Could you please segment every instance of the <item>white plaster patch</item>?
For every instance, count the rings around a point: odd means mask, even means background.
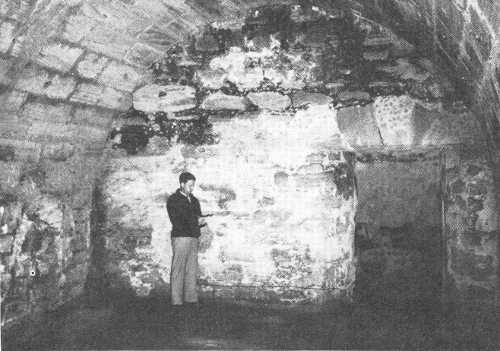
[[[112,223],[119,223],[128,228],[152,229],[151,245],[135,249],[136,259],[142,258],[148,269],[154,267],[165,282],[169,281],[171,252],[170,243],[170,223],[165,206],[166,197],[178,187],[178,174],[185,169],[198,177],[194,193],[201,202],[202,212],[214,214],[207,218],[208,229],[203,231],[203,251],[199,254],[201,278],[213,284],[272,285],[286,285],[301,288],[314,286],[319,289],[324,283],[324,264],[343,258],[346,252],[352,257],[352,242],[346,237],[354,234],[354,199],[344,200],[343,196],[337,196],[331,173],[323,171],[324,155],[338,132],[334,111],[324,107],[307,109],[295,116],[290,113],[275,114],[263,112],[256,118],[237,118],[213,121],[213,131],[222,135],[218,144],[195,147],[178,144],[169,149],[166,156],[134,157],[112,161],[109,176],[106,180],[107,202],[117,215],[107,219]],[[283,151],[298,144],[287,157],[286,164],[301,171],[288,173],[290,179],[280,188],[275,182],[276,172],[289,170],[275,163],[273,149],[281,145]],[[146,273],[133,276],[151,285],[151,278]],[[146,293],[148,287],[136,281],[138,294]],[[347,274],[347,265],[342,265],[338,272]],[[127,273],[131,268],[127,265],[121,268]],[[119,235],[115,237],[108,240],[120,241]],[[107,245],[111,250],[116,245]],[[287,263],[287,253],[291,258]]]
[[[203,88],[210,89],[218,89],[222,88],[227,75],[226,71],[220,70],[198,70],[196,73],[196,79]]]
[[[259,88],[263,81],[264,75],[262,68],[258,67],[254,67],[256,68],[242,70],[236,69],[231,69],[227,76],[227,80],[228,80],[236,85],[240,91]]]
[[[294,169],[306,164],[307,155],[311,154],[318,148],[332,146],[339,147],[340,139],[339,138],[340,132],[337,124],[336,115],[336,110],[331,109],[327,106],[322,105],[318,106],[311,106],[305,110],[300,110],[294,115],[273,115],[267,112],[263,112],[259,115],[258,120],[262,125],[263,130],[262,133],[269,136],[270,160],[277,165],[287,168]]]
[[[245,61],[246,57],[245,53],[241,52],[241,49],[237,48],[231,48],[230,52],[224,56],[220,56],[216,57],[211,60],[209,65],[211,70],[219,70],[228,71],[231,69],[239,71],[243,71],[245,67]]]

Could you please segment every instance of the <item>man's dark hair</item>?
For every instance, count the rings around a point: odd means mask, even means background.
[[[183,184],[184,183],[188,182],[190,180],[196,181],[196,179],[194,175],[188,172],[184,172],[180,174],[179,179],[179,183]]]

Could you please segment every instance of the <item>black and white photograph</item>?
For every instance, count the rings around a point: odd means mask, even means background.
[[[500,350],[500,0],[0,0],[0,351],[49,350]]]

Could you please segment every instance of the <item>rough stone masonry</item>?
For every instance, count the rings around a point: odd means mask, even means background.
[[[354,190],[354,152],[425,152],[449,145],[473,146],[482,144],[482,137],[471,113],[455,97],[451,83],[437,73],[430,61],[413,56],[414,47],[385,28],[368,21],[356,22],[341,12],[324,13],[283,6],[257,10],[237,29],[209,28],[186,49],[181,48],[154,67],[155,83],[138,89],[133,96],[134,108],[142,111],[126,117],[115,138],[116,155],[104,186],[107,215],[103,234],[109,261],[101,269],[112,290],[129,289],[142,296],[166,289],[171,255],[168,240],[170,224],[164,214],[164,200],[175,188],[178,173],[187,169],[199,177],[198,194],[206,211],[215,213],[202,237],[200,281],[204,290],[218,296],[295,302],[307,300],[321,300],[329,296],[350,296],[355,278],[354,223],[357,202]],[[283,33],[269,32],[269,20],[284,17]],[[422,210],[417,200],[407,204],[409,213]],[[438,197],[418,192],[422,202]],[[426,162],[408,168],[417,174]],[[440,183],[432,171],[431,184]],[[433,217],[425,220],[433,224],[441,222]],[[353,190],[353,195],[343,196],[345,189]],[[233,46],[237,37],[245,39]]]
[[[290,301],[315,298],[320,291],[349,292],[354,280],[352,237],[356,199],[351,174],[354,166],[349,153],[375,149],[386,153],[394,149],[409,151],[453,145],[483,147],[482,128],[491,136],[497,135],[498,121],[490,102],[498,101],[496,42],[496,4],[486,1],[376,1],[359,1],[355,11],[320,1],[297,5],[289,1],[268,1],[262,10],[263,1],[196,1],[8,0],[0,3],[0,225],[2,326],[33,312],[54,308],[82,293],[89,269],[96,182],[105,190],[109,232],[101,232],[108,263],[99,274],[112,278],[109,284],[125,284],[142,296],[168,283],[168,226],[162,206],[165,196],[176,187],[170,182],[182,169],[192,169],[203,180],[197,190],[214,216],[202,253],[203,279],[207,289],[231,296],[272,298]],[[468,218],[467,241],[450,242],[452,285],[491,298],[495,285],[493,278],[498,266],[498,255],[492,248],[498,240],[494,226],[475,228],[482,221],[473,221],[477,200],[486,208],[497,208],[490,196],[463,192],[459,197],[471,202],[464,208],[458,198],[455,215]],[[432,41],[462,74],[458,90],[420,50]],[[387,27],[363,18],[378,11],[396,14],[400,22],[417,29],[419,35],[403,40]],[[456,96],[473,99],[474,112],[483,117],[480,124]],[[303,233],[316,233],[324,247],[312,247]],[[494,174],[482,163],[478,178]],[[496,192],[489,179],[487,194]],[[310,205],[306,209],[296,208],[296,202]],[[229,179],[224,170],[237,171]]]

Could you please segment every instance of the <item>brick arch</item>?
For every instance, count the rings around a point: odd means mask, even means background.
[[[424,50],[432,49],[436,60],[443,60],[455,73],[464,98],[477,110],[489,135],[492,149],[497,148],[499,129],[497,111],[500,102],[499,63],[498,54],[499,6],[496,2],[487,0],[461,1],[414,0],[405,2],[392,0],[324,1],[319,0],[303,1],[239,1],[221,0],[214,2],[192,0],[181,2],[163,0],[127,2],[123,1],[77,0],[62,3],[55,0],[39,0],[18,6],[16,1],[7,2],[0,10],[2,20],[0,31],[0,78],[4,87],[2,97],[6,103],[3,109],[8,117],[1,120],[4,127],[0,137],[34,140],[27,123],[12,123],[21,119],[18,113],[32,96],[47,98],[52,101],[68,103],[72,106],[70,114],[65,117],[69,123],[94,128],[96,123],[101,126],[109,113],[97,113],[98,122],[92,124],[79,123],[80,118],[75,116],[75,111],[91,106],[110,111],[126,111],[131,105],[131,93],[147,76],[146,67],[160,59],[169,48],[213,22],[230,24],[240,23],[252,8],[264,5],[297,4],[329,10],[334,7],[347,7],[355,13],[381,21],[407,35]],[[85,140],[101,140],[102,131],[71,126],[77,131],[68,135],[85,135]],[[49,130],[58,130],[59,125],[50,126]]]
[[[208,23],[218,22],[224,25],[242,25],[241,21],[253,7],[265,4],[288,4],[294,1],[229,1],[207,2],[192,0],[182,3],[164,0],[130,2],[93,0],[77,0],[63,3],[53,0],[41,0],[16,6],[16,2],[8,2],[0,11],[2,22],[0,28],[0,76],[3,102],[0,138],[2,145],[9,145],[15,149],[16,158],[26,154],[25,145],[29,150],[30,157],[36,159],[36,153],[45,147],[39,143],[64,142],[77,142],[85,149],[95,151],[102,146],[114,116],[121,111],[127,111],[132,105],[132,92],[144,83],[148,76],[147,68],[154,62],[159,61],[173,45],[185,42],[190,35],[200,32]],[[25,144],[21,147],[17,141],[27,141],[35,144]]]

